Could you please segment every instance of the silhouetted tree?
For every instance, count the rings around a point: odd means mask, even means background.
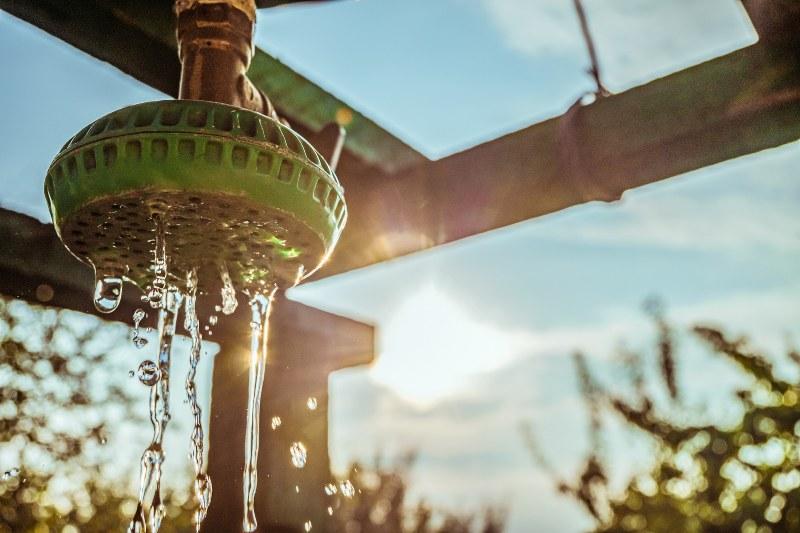
[[[473,515],[461,515],[432,507],[423,500],[411,506],[407,501],[407,476],[415,461],[415,454],[409,454],[390,467],[381,466],[379,459],[372,468],[366,468],[356,463],[351,466],[347,477],[340,482],[339,486],[348,481],[352,484],[354,494],[351,498],[340,496],[336,499],[338,507],[334,514],[335,530],[339,533],[501,533],[505,526],[505,512],[495,507],[488,507],[481,512]]]
[[[760,533],[800,531],[800,411],[800,383],[789,382],[777,376],[770,362],[762,355],[752,350],[744,338],[731,338],[713,327],[696,326],[689,332],[701,340],[716,354],[723,356],[751,378],[751,385],[732,394],[731,401],[742,405],[742,415],[736,424],[722,427],[709,420],[702,423],[686,423],[675,371],[676,365],[672,331],[658,305],[651,302],[645,307],[655,321],[658,332],[657,351],[661,380],[669,399],[666,405],[658,407],[646,388],[640,355],[624,350],[622,354],[634,392],[632,400],[603,389],[591,373],[584,357],[576,354],[576,368],[590,415],[593,447],[578,478],[573,481],[562,480],[551,468],[527,427],[526,439],[534,458],[555,480],[559,491],[576,499],[596,521],[595,532],[647,531],[655,533],[692,532],[721,533],[725,532]],[[653,439],[658,450],[651,470],[634,477],[620,494],[611,494],[607,467],[598,451],[601,434],[599,409],[616,413],[631,427]],[[790,349],[787,359],[800,366],[800,354]]]

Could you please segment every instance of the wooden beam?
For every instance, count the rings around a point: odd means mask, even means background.
[[[67,3],[60,0],[0,0],[0,8],[46,31],[85,52],[116,67],[127,74],[173,97],[177,97],[180,73],[175,34],[175,18],[172,8],[174,0],[71,0]],[[314,135],[340,115],[345,117],[347,130],[346,147],[360,158],[389,171],[426,161],[422,155],[368,118],[333,95],[257,47],[248,75],[271,99],[282,116],[302,128],[309,141],[315,142]],[[266,2],[269,6],[295,2],[282,0]]]
[[[380,135],[361,137],[379,147],[367,158],[349,134],[351,152],[343,155],[338,173],[345,188],[350,222],[330,263],[317,274],[319,278],[365,266],[508,225],[593,200],[612,201],[628,189],[800,139],[800,60],[797,52],[768,38],[763,42],[584,106],[575,106],[563,116],[534,125],[436,162],[413,164],[391,150]],[[299,122],[298,129],[314,143],[324,144],[327,140],[313,130],[340,105],[320,88],[297,89],[304,86],[298,76],[269,57],[255,59],[251,75],[263,90],[293,103],[295,114],[307,117],[310,128]],[[116,31],[77,21],[54,0],[0,0],[1,6],[94,53],[106,43],[111,51],[115,44],[97,33],[117,36]],[[116,24],[141,32],[142,38],[174,43],[169,9],[166,0],[116,0],[102,3],[95,0],[76,0],[87,10],[111,11]],[[147,81],[156,68],[176,61],[174,52],[165,52],[162,45],[141,57],[143,48],[117,44],[109,60]],[[177,71],[167,65],[163,79],[173,75],[177,87]],[[770,10],[770,28],[782,19]],[[389,163],[380,166],[373,163],[383,155]]]
[[[767,46],[755,45],[584,106],[574,106],[565,114],[435,162],[417,166],[391,176],[382,175],[350,157],[344,158],[338,171],[345,189],[350,221],[331,260],[317,277],[328,276],[415,252],[595,200],[612,202],[630,189],[800,139],[800,61],[797,54],[779,53]]]

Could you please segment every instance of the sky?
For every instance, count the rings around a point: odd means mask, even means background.
[[[343,469],[353,458],[369,461],[379,452],[389,459],[412,448],[420,455],[412,476],[412,495],[461,511],[491,502],[509,505],[510,533],[583,531],[591,522],[574,503],[556,494],[551,480],[533,464],[519,432],[520,423],[530,423],[557,470],[567,476],[577,471],[588,448],[585,419],[569,354],[582,349],[602,379],[615,383],[614,353],[620,345],[645,350],[654,342],[655,330],[642,312],[642,301],[655,294],[664,301],[669,318],[679,325],[708,321],[752,338],[753,344],[777,356],[791,339],[800,339],[800,274],[800,220],[798,216],[800,145],[794,143],[629,191],[620,202],[579,206],[436,249],[300,287],[291,292],[291,298],[377,324],[379,355],[373,367],[342,371],[330,377],[331,451],[334,468]],[[362,0],[261,11],[257,38],[259,45],[430,157],[440,157],[557,114],[593,85],[586,73],[587,59],[570,0]],[[0,126],[5,188],[0,204],[48,220],[40,187],[47,165],[66,138],[99,115],[128,104],[164,96],[0,12],[2,63],[17,74],[0,83],[6,118]],[[735,0],[660,2],[656,0],[585,1],[606,85],[616,92],[755,42],[756,36]],[[690,338],[680,338],[679,375],[694,402],[725,418],[729,392],[742,378]],[[623,431],[613,419],[608,421],[609,449],[631,450],[624,456],[610,452],[616,484],[647,465],[648,443]]]

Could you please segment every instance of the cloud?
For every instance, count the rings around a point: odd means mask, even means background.
[[[376,383],[363,368],[336,373],[331,380],[331,453],[335,468],[341,470],[355,456],[369,462],[378,450],[390,458],[411,449],[419,451],[419,461],[412,477],[411,498],[424,497],[437,505],[474,509],[485,502],[511,502],[511,533],[538,529],[568,532],[586,530],[586,518],[575,504],[555,493],[551,480],[533,464],[519,434],[520,420],[532,421],[540,444],[558,472],[569,478],[579,467],[587,449],[586,415],[569,355],[576,347],[584,348],[594,371],[617,392],[625,389],[609,359],[621,339],[633,348],[651,348],[655,337],[652,325],[637,309],[625,310],[606,308],[603,321],[576,326],[534,331],[537,341],[521,355],[498,368],[475,375],[468,386],[422,411],[382,384]],[[783,347],[787,329],[798,334],[800,284],[769,289],[732,292],[712,301],[667,307],[668,315],[680,326],[703,320],[716,320],[732,333],[754,333],[754,343],[778,354]],[[689,392],[689,406],[707,403],[721,418],[729,401],[726,392],[741,383],[741,376],[725,359],[706,355],[702,343],[679,340],[679,376]],[[650,455],[647,442],[628,432],[612,417],[605,433],[616,487],[633,471],[647,467]],[[554,518],[553,507],[564,510]],[[648,361],[655,370],[655,358]]]
[[[800,145],[793,143],[779,148],[727,162],[690,173],[656,186],[629,191],[620,202],[609,205],[597,205],[567,214],[542,235],[559,240],[678,249],[748,252],[759,250],[800,253],[800,219],[797,215],[797,202],[800,197],[800,184],[792,177],[800,162]]]
[[[677,0],[666,2],[659,0],[591,0],[584,3],[606,85],[615,90],[620,90],[689,66],[752,43],[756,37],[738,0]],[[587,56],[572,2],[567,0],[484,0],[483,5],[490,19],[501,34],[507,46],[521,53],[535,56],[559,54]]]

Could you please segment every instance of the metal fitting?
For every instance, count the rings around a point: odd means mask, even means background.
[[[177,18],[177,36],[179,56],[182,66],[179,93],[180,99],[202,100],[223,103],[259,112],[277,118],[273,107],[265,95],[247,78],[246,73],[254,52],[253,37],[255,25],[256,9],[254,0],[176,0],[175,7]]]

